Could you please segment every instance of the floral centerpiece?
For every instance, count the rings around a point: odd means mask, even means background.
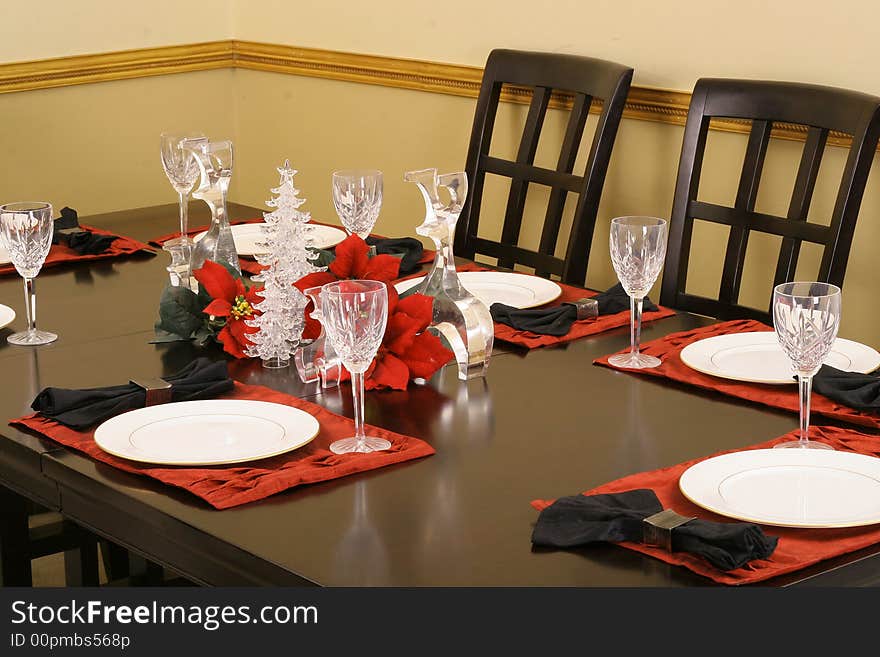
[[[433,298],[414,293],[401,300],[392,282],[399,276],[400,259],[391,255],[369,256],[369,246],[358,235],[352,235],[336,246],[334,259],[329,262],[328,271],[309,273],[294,284],[302,290],[340,280],[353,279],[365,279],[385,282],[388,292],[388,319],[385,334],[376,356],[365,376],[365,389],[389,389],[404,390],[412,379],[428,379],[454,356],[437,336],[427,330],[433,316]],[[311,301],[305,311],[307,319],[303,339],[314,339],[321,333],[320,323],[310,317],[312,309]]]
[[[352,235],[335,247],[335,257],[323,252],[322,264],[329,262],[328,270],[308,274],[293,284],[301,290],[339,280],[366,279],[385,282],[388,292],[388,319],[385,334],[377,354],[365,376],[365,388],[405,390],[412,379],[428,379],[454,356],[437,336],[426,330],[432,319],[432,298],[418,294],[412,294],[400,299],[392,283],[398,276],[400,260],[392,255],[369,256],[369,247],[359,236]],[[214,340],[222,344],[225,352],[236,358],[246,358],[245,349],[252,343],[247,336],[257,331],[246,322],[261,313],[253,306],[260,301],[257,286],[247,286],[238,273],[212,261],[207,261],[193,275],[199,283],[199,293],[182,286],[169,286],[164,290],[160,303],[156,342],[191,340],[202,346]],[[317,338],[321,330],[320,324],[310,317],[312,307],[310,302],[305,311],[306,323],[302,336],[304,340]]]

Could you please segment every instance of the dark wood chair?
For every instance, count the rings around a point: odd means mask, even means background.
[[[731,79],[700,79],[694,89],[686,125],[673,204],[666,261],[660,299],[662,305],[722,319],[751,318],[769,322],[772,297],[764,308],[756,309],[738,303],[750,232],[757,231],[782,237],[780,251],[773,276],[774,285],[793,280],[802,242],[814,243],[825,247],[816,280],[842,286],[861,201],[880,135],[880,98],[853,91],[807,84]],[[701,201],[697,197],[710,120],[714,117],[751,120],[751,129],[733,208]],[[774,123],[805,125],[807,133],[786,217],[755,212],[755,204],[765,156]],[[699,296],[686,292],[689,256],[695,219],[730,226],[717,299]],[[829,225],[809,223],[807,217],[829,130],[853,136]]]
[[[478,254],[497,258],[499,267],[510,268],[517,264],[531,267],[540,276],[557,275],[563,282],[584,284],[597,211],[614,142],[632,77],[632,69],[616,63],[586,57],[551,53],[493,50],[488,57],[477,102],[466,165],[470,189],[457,227],[454,248],[457,255],[472,259]],[[504,83],[532,89],[532,97],[515,162],[490,156],[490,147],[497,109]],[[553,89],[573,94],[572,107],[555,171],[534,165],[534,161],[544,120]],[[478,234],[484,183],[487,173],[510,178],[511,182],[500,242],[488,239]],[[547,186],[551,189],[538,251],[519,247],[519,240],[529,183]],[[602,109],[583,176],[573,174],[573,170],[591,104],[594,99],[602,101]],[[564,259],[555,256],[566,198],[569,193],[579,195]]]

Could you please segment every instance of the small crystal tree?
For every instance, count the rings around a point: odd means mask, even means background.
[[[298,197],[299,191],[293,184],[295,172],[286,161],[278,170],[281,177],[279,186],[270,190],[277,196],[266,202],[275,211],[264,213],[266,225],[263,229],[265,239],[260,244],[266,248],[264,254],[255,256],[257,261],[267,267],[252,280],[263,283],[263,288],[256,294],[264,299],[253,307],[261,313],[245,323],[260,330],[247,336],[252,343],[245,351],[246,355],[261,357],[264,367],[277,368],[289,366],[290,356],[299,344],[304,326],[304,312],[309,300],[292,284],[307,274],[325,269],[313,265],[311,261],[317,257],[317,253],[307,248],[312,227],[308,224],[311,214],[298,209],[306,200]]]

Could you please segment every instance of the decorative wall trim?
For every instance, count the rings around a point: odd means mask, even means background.
[[[0,93],[25,91],[82,84],[230,67],[233,63],[233,42],[228,40],[214,42],[93,54],[0,65]]]
[[[5,93],[168,74],[226,68],[238,68],[377,85],[467,97],[477,97],[483,70],[479,67],[235,40],[212,42],[76,56],[0,65],[0,93]],[[686,92],[637,86],[630,89],[623,117],[684,126],[691,95]],[[806,127],[780,124],[774,128],[773,137],[802,141],[806,138]],[[714,120],[710,128],[727,132],[748,133],[749,122],[730,120]],[[531,95],[529,90],[519,87],[504,87],[502,101],[528,104]],[[567,108],[571,106],[571,95],[554,93],[550,107]],[[850,137],[840,133],[830,133],[828,142],[840,146],[850,146]],[[601,103],[596,102],[591,109],[594,114],[600,111]]]

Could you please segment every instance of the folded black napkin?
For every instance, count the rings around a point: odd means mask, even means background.
[[[598,542],[642,542],[644,527],[643,519],[661,511],[662,507],[655,493],[649,489],[638,489],[615,494],[579,495],[560,498],[540,513],[532,535],[533,545],[556,547],[573,547]],[[705,557],[712,565],[721,570],[732,570],[740,567],[752,560],[768,558],[776,548],[778,538],[765,535],[759,526],[749,523],[721,523],[695,519],[672,529],[672,552],[685,552]]]
[[[367,244],[376,248],[376,253],[380,255],[385,254],[400,257],[401,261],[399,275],[406,275],[416,272],[420,267],[420,260],[423,254],[424,248],[421,242],[417,239],[408,237],[402,238],[378,238],[370,236],[365,240]]]
[[[100,235],[80,227],[77,212],[69,207],[64,207],[61,211],[61,217],[54,220],[54,229],[52,243],[66,245],[80,255],[96,255],[104,252],[118,236],[111,235]]]
[[[598,311],[599,315],[615,314],[630,309],[630,298],[620,282],[605,291],[600,293],[593,297],[598,303]],[[659,309],[647,296],[643,300],[643,311],[655,311]]]
[[[494,321],[508,325],[518,330],[525,330],[535,333],[560,337],[566,335],[577,318],[577,310],[575,306],[566,304],[544,309],[519,309],[504,304],[496,303],[491,305],[490,311]],[[593,297],[598,303],[598,315],[614,314],[630,308],[629,297],[623,289],[620,282],[608,290]],[[649,311],[658,310],[657,306],[646,297],[643,303],[643,310]]]
[[[142,388],[132,383],[123,385],[86,389],[46,388],[39,393],[31,405],[32,409],[73,429],[84,429],[123,412],[145,406],[146,394]],[[198,358],[176,374],[164,377],[165,381],[172,384],[172,401],[185,401],[210,398],[232,390],[234,382],[229,378],[226,361],[213,362],[206,358]]]
[[[813,390],[831,399],[854,409],[862,411],[875,411],[880,410],[880,375],[843,371],[824,364],[813,378]]]

